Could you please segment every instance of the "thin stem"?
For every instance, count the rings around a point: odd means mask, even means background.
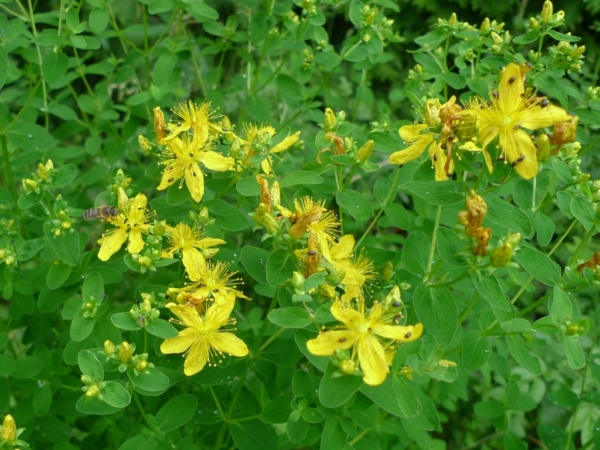
[[[559,177],[555,174],[552,179],[551,179],[542,196],[536,207],[535,202],[535,195],[534,198],[534,202],[533,206],[534,212],[538,212],[542,207],[545,200],[550,191],[550,190],[558,178]],[[534,180],[536,179],[535,177]]]
[[[47,94],[45,80],[42,73],[43,100],[44,104],[45,124],[47,130],[49,126],[49,116],[48,109]],[[34,19],[33,8],[31,1],[32,0],[28,0],[29,11],[30,19],[30,23],[32,31],[34,37],[34,41],[36,40],[37,36],[36,24]],[[41,72],[42,64],[42,57],[40,48],[38,44],[35,44],[37,52],[39,66]]]
[[[190,52],[192,59],[193,65],[198,79],[201,92],[203,97],[206,97],[207,93],[206,89],[200,68],[194,52],[193,50]],[[183,33],[187,41],[189,39],[187,34],[186,27],[183,27]],[[193,46],[192,46],[192,50],[195,47]]]
[[[10,156],[8,150],[6,137],[3,130],[0,136],[0,146],[1,146],[4,163],[5,180],[5,184],[8,188],[12,196],[16,205],[18,198],[18,194],[16,188],[15,180],[10,161]]]
[[[579,253],[582,249],[587,243],[590,238],[595,234],[596,230],[594,226],[592,226],[588,232],[586,234],[574,252],[571,256],[567,265],[568,266],[569,266],[575,262],[577,257]],[[576,221],[575,219],[574,222]]]
[[[218,398],[215,393],[212,386],[209,385],[209,389],[211,393],[213,400],[214,400],[218,410],[220,414],[224,421],[226,421],[226,417],[224,413],[223,409],[220,403]]]
[[[281,334],[285,331],[285,328],[281,328],[270,337],[266,340],[264,344],[260,346],[259,352],[261,352],[272,342]]]
[[[438,205],[437,213],[433,232],[431,246],[428,261],[426,276],[426,279],[430,275],[434,257],[435,253],[436,244],[437,238],[437,233],[439,226],[441,217],[442,207],[441,205]]]
[[[144,56],[146,76],[146,88],[149,88],[151,83],[150,69],[150,65],[148,49],[148,24],[147,18],[146,5],[142,3],[141,7],[142,9],[142,15],[144,35]]]
[[[532,203],[532,208],[535,212],[536,206],[536,201],[537,183],[537,176],[533,178]]]
[[[470,312],[477,302],[480,296],[478,292],[476,292],[468,306],[466,308],[460,316],[458,321],[459,325],[463,323],[466,319]]]
[[[361,439],[370,431],[374,429],[375,427],[371,428],[365,429],[360,433],[351,441],[350,441],[349,445],[352,446],[358,442]],[[385,412],[379,416],[374,422],[374,425],[376,425],[382,421],[388,414],[389,413]]]
[[[398,166],[393,180],[387,195],[384,203],[374,219],[369,225],[355,246],[356,249],[358,249],[365,238],[369,233],[372,228],[377,222],[384,211],[384,207],[388,204],[391,199],[392,195],[396,192],[397,188],[397,184],[400,173],[400,166]]]

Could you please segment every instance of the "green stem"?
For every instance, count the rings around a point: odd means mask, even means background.
[[[49,125],[49,117],[47,95],[45,80],[42,72],[41,74],[42,78],[43,98],[44,105],[45,123],[45,128],[48,129]],[[35,43],[37,36],[37,32],[36,27],[31,0],[28,0],[29,11],[30,17],[30,23]],[[42,64],[42,60],[41,51],[39,45],[36,43],[35,45],[37,53],[39,66],[41,73]]]
[[[220,414],[224,421],[226,421],[226,418],[222,407],[220,403],[218,398],[215,393],[212,386],[209,385],[209,389],[211,393],[213,400],[214,400],[218,410]]]
[[[281,328],[270,337],[266,340],[264,344],[260,346],[259,352],[261,352],[272,342],[281,334],[285,331],[285,328]]]
[[[459,325],[460,326],[466,319],[470,312],[477,302],[480,296],[478,292],[476,292],[472,299],[470,303],[469,304],[460,316],[458,321]]]
[[[568,262],[567,266],[569,266],[575,262],[577,257],[579,253],[582,249],[587,243],[590,238],[595,234],[596,230],[594,226],[592,226],[588,232],[586,234],[572,255]],[[576,222],[576,220],[573,221]]]
[[[431,269],[433,262],[435,252],[437,237],[437,233],[439,226],[441,217],[442,207],[443,206],[439,205],[437,211],[432,238],[431,246],[427,265],[426,280],[430,275]]]
[[[142,11],[142,15],[144,35],[144,55],[146,78],[146,88],[149,89],[151,82],[150,69],[150,65],[148,49],[148,26],[147,19],[146,4],[141,4]]]
[[[18,193],[17,193],[15,181],[10,160],[10,156],[8,150],[6,137],[3,129],[0,135],[0,146],[1,146],[4,163],[5,182],[4,184],[9,190],[12,196],[16,205],[18,198]]]
[[[372,228],[377,222],[383,213],[385,208],[391,199],[392,195],[397,191],[397,184],[400,173],[400,166],[398,166],[393,180],[387,195],[384,203],[374,219],[369,225],[355,246],[355,249],[358,249],[361,244]]]
[[[538,212],[542,207],[545,200],[551,189],[558,178],[559,177],[555,174],[552,179],[551,179],[542,196],[536,207],[535,202],[535,195],[534,197],[534,201],[533,205],[534,209],[534,212]]]

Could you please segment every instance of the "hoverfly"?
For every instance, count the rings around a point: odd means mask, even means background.
[[[106,221],[117,216],[119,212],[117,208],[113,206],[108,206],[103,206],[91,208],[83,212],[82,218],[85,220],[99,220]]]

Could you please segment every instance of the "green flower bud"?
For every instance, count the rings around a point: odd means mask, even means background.
[[[536,18],[532,17],[529,20],[529,28],[532,30],[537,30],[540,26],[539,22]]]
[[[323,284],[319,286],[318,291],[319,289],[319,294],[328,299],[334,299],[338,296],[335,289],[332,285],[328,284]]]
[[[553,5],[551,1],[547,0],[544,3],[543,8],[541,14],[541,19],[545,22],[543,23],[548,23],[552,20],[553,10]]]
[[[145,360],[143,359],[141,359],[137,361],[134,367],[136,371],[141,372],[145,372],[148,368],[149,367],[149,363]]]
[[[369,140],[358,150],[357,154],[357,158],[360,163],[363,163],[368,160],[371,156],[373,152],[374,148],[374,142],[373,140]]]
[[[394,267],[392,263],[390,261],[386,261],[383,265],[382,267],[381,274],[383,281],[387,281],[391,279],[394,274]]]
[[[480,27],[480,30],[483,35],[485,35],[489,32],[491,28],[491,24],[489,18],[486,17],[483,21]]]
[[[106,340],[104,343],[104,352],[107,357],[109,357],[113,355],[116,351],[116,348],[115,344],[111,341],[110,340]]]
[[[98,385],[95,384],[90,386],[89,387],[84,395],[89,399],[96,397],[100,394],[100,389]]]
[[[133,352],[131,347],[129,343],[125,341],[123,341],[119,349],[118,353],[118,357],[119,361],[123,364],[128,364],[131,360]]]
[[[304,285],[305,279],[304,275],[299,272],[295,271],[293,273],[292,281],[292,285],[297,289],[302,289]]]
[[[550,139],[547,134],[543,133],[536,138],[535,141],[537,158],[540,163],[546,161],[550,153],[551,148]]]
[[[450,17],[448,21],[448,25],[451,27],[454,27],[458,22],[456,13],[453,12]]]
[[[350,375],[356,372],[356,366],[355,364],[352,360],[347,359],[341,361],[338,366],[339,370],[343,373],[347,375]]]
[[[142,151],[147,154],[152,148],[152,146],[150,142],[145,136],[139,134],[138,139],[138,143]]]
[[[82,375],[81,378],[80,377],[82,383],[86,385],[90,385],[93,383],[93,379],[88,375]]]

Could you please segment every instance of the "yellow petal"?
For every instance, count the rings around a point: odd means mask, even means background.
[[[287,137],[284,140],[270,149],[270,153],[276,153],[281,152],[286,150],[297,142],[299,138],[301,132],[299,131]]]
[[[385,325],[381,325],[373,328],[373,333],[385,338],[401,342],[409,342],[418,339],[422,335],[423,329],[423,325],[419,323],[413,326]]]
[[[198,155],[198,159],[203,165],[212,170],[217,171],[224,171],[231,170],[234,166],[235,160],[230,157],[226,157],[219,153],[212,151],[205,151],[207,152],[202,152]]]
[[[339,239],[338,244],[331,247],[330,250],[330,255],[332,260],[348,258],[351,256],[355,245],[355,240],[353,235],[344,235]]]
[[[249,352],[248,348],[244,342],[244,341],[239,338],[232,333],[228,332],[222,332],[218,333],[212,333],[210,336],[210,345],[217,351],[239,357],[246,356]]]
[[[130,254],[140,253],[144,246],[144,242],[142,238],[142,232],[138,229],[132,229],[129,234],[129,242],[127,250]]]
[[[185,171],[185,178],[186,184],[194,201],[200,202],[203,196],[204,190],[204,179],[203,174],[200,169],[197,163],[193,162]]]
[[[130,207],[129,215],[130,219],[139,216],[143,217],[144,216],[147,203],[147,197],[143,193],[139,193],[134,199]]]
[[[528,134],[521,130],[507,130],[500,133],[500,146],[504,151],[508,160],[514,167],[518,174],[527,179],[535,177],[538,172],[538,164],[534,144]]]
[[[128,198],[123,188],[119,187],[118,194],[118,208],[120,211],[125,212],[127,207],[128,199]]]
[[[272,170],[272,159],[270,156],[266,156],[268,157],[262,161],[261,164],[261,168],[265,174],[270,174]]]
[[[199,315],[197,311],[193,306],[181,305],[173,303],[170,303],[165,306],[182,321],[187,327],[199,329],[203,326],[203,320]]]
[[[469,142],[466,142],[459,147],[459,149],[474,152],[478,152],[483,150],[474,143],[476,142],[471,141],[467,141]]]
[[[232,297],[228,295],[225,302],[216,302],[207,310],[205,318],[206,328],[212,330],[216,330],[229,321],[229,318],[234,306],[235,300],[230,298]]]
[[[483,151],[484,157],[484,159],[489,172],[492,173],[493,171],[493,162],[490,153],[486,150]]]
[[[406,149],[393,153],[390,157],[390,164],[396,164],[403,165],[417,158],[423,154],[426,149],[433,140],[434,134],[427,134],[422,136]]]
[[[435,177],[436,181],[445,181],[449,179],[449,175],[451,175],[453,167],[452,161],[448,168],[446,168],[446,164],[448,159],[446,152],[435,142],[430,146],[430,155],[435,171]]]
[[[331,305],[330,311],[335,318],[340,322],[344,324],[350,328],[354,326],[360,322],[363,318],[362,314],[357,311],[351,307],[344,304],[343,302],[336,301]]]
[[[103,261],[107,261],[110,257],[120,249],[123,244],[127,239],[128,234],[125,228],[117,228],[113,233],[105,235],[101,240],[101,246],[98,254],[98,258]]]
[[[320,333],[317,338],[307,341],[307,348],[313,355],[322,356],[330,356],[334,354],[335,350],[343,350],[351,348],[356,343],[357,335],[349,330],[336,330],[332,331],[325,331]]]
[[[191,376],[199,372],[203,369],[206,364],[208,360],[209,351],[209,347],[206,339],[202,337],[192,346],[186,357],[184,365],[184,372],[186,376]]]
[[[199,337],[197,331],[191,328],[187,328],[180,331],[178,336],[174,338],[167,339],[162,343],[160,348],[162,353],[167,354],[185,353]]]
[[[541,128],[553,126],[555,123],[562,122],[566,122],[572,120],[573,116],[569,115],[565,110],[559,107],[551,105],[544,107],[538,106],[528,108],[519,114],[517,120],[519,125],[530,130],[535,130]]]
[[[421,132],[429,127],[427,124],[419,124],[417,125],[408,125],[404,126],[399,129],[399,134],[402,139],[407,142],[411,142],[415,141],[419,139],[423,136]]]
[[[216,238],[203,238],[198,241],[195,241],[192,245],[195,247],[205,249],[213,247],[217,245],[227,244],[226,243],[226,241]]]
[[[188,278],[192,281],[199,281],[202,275],[202,271],[205,267],[206,261],[204,257],[201,252],[194,248],[184,248],[182,251],[182,261],[188,273]]]
[[[174,161],[176,160],[169,160],[165,162],[167,167],[163,172],[161,182],[157,188],[157,190],[164,190],[184,175],[185,165]]]
[[[519,64],[511,63],[502,71],[498,91],[499,96],[497,101],[498,103],[499,109],[508,115],[522,107],[524,88],[524,79]]]
[[[376,338],[372,337],[367,337],[359,340],[357,347],[360,365],[364,375],[362,380],[367,384],[374,386],[381,384],[385,379],[389,370],[388,366],[386,362],[384,349]]]

